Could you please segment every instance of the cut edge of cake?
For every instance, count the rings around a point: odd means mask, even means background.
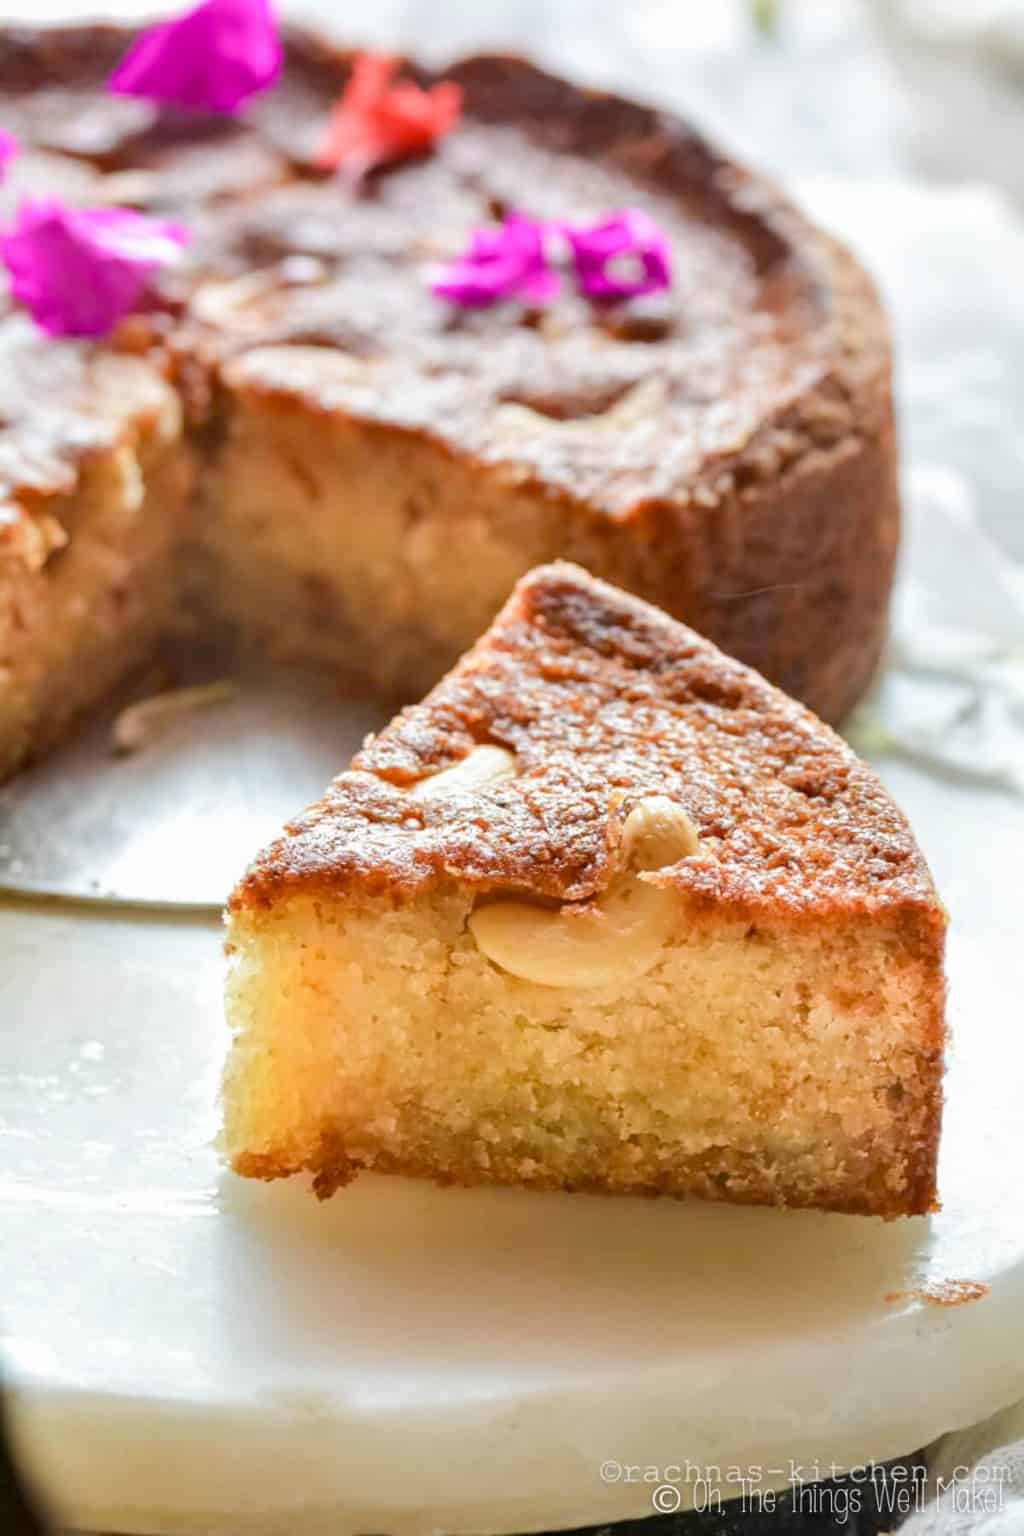
[[[681,1195],[898,1216],[934,1210],[944,1037],[944,913],[908,825],[873,773],[817,718],[673,619],[561,562],[529,573],[484,637],[420,705],[405,710],[251,868],[230,898],[228,1009],[233,1041],[224,1080],[224,1150],[237,1173],[268,1179],[306,1170],[324,1195],[367,1168],[452,1182]]]
[[[19,484],[9,481],[10,463],[0,455],[0,782],[23,763],[48,751],[95,703],[153,655],[159,637],[180,625],[181,546],[190,525],[196,455],[182,432],[182,407],[178,392],[151,361],[133,356],[96,353],[88,347],[37,337],[25,317],[8,317],[4,362],[40,412],[31,459]],[[72,423],[62,392],[78,403],[78,420]]]

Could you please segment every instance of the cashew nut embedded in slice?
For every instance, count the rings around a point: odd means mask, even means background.
[[[625,869],[594,902],[581,906],[567,905],[554,910],[524,901],[505,900],[481,906],[470,915],[468,926],[479,949],[492,962],[519,978],[553,987],[594,987],[620,984],[640,978],[656,964],[677,920],[677,901],[672,891],[645,880],[642,875],[670,865],[698,851],[699,843],[694,827],[681,807],[662,795],[640,801],[623,825],[622,850]]]
[[[640,871],[651,872],[668,867],[699,851],[699,837],[691,821],[681,806],[666,796],[658,795],[643,798],[630,812],[623,825],[621,842],[623,861],[628,867]]]
[[[449,767],[419,781],[410,791],[410,798],[422,800],[449,794],[471,792],[488,784],[514,775],[516,771],[516,759],[513,753],[502,747],[486,744],[474,748],[463,759]]]
[[[612,887],[589,907],[550,910],[521,901],[503,901],[480,907],[469,917],[469,928],[480,951],[501,968],[522,979],[554,987],[597,987],[639,978],[654,965],[672,929],[674,903],[671,893],[631,878]]]

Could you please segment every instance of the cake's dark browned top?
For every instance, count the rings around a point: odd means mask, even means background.
[[[183,218],[196,234],[185,268],[164,276],[146,322],[128,321],[115,345],[155,349],[154,366],[200,358],[213,369],[232,356],[237,387],[301,393],[314,407],[345,411],[434,437],[485,462],[508,464],[619,518],[656,498],[710,505],[735,485],[770,480],[803,452],[873,428],[887,406],[885,329],[871,286],[856,264],[765,184],[719,156],[679,119],[605,95],[581,91],[516,59],[473,57],[443,72],[465,88],[465,120],[428,157],[380,170],[355,192],[311,164],[330,106],[346,80],[351,58],[302,36],[291,36],[283,81],[234,120],[162,114],[151,104],[105,93],[103,81],[128,40],[117,28],[3,32],[0,42],[0,122],[27,145],[0,192],[0,214],[26,193],[113,201]],[[427,267],[462,248],[470,227],[517,207],[537,216],[584,219],[624,205],[642,205],[664,226],[672,243],[677,280],[669,294],[599,310],[566,289],[542,314],[510,304],[472,313],[454,309],[427,292]],[[76,385],[66,389],[67,359],[94,355],[95,348],[38,338],[37,394],[48,399],[47,418],[19,413],[0,425],[1,499],[17,502],[19,457],[33,486],[41,441],[69,466],[99,431]],[[21,316],[0,319],[0,372],[25,333]],[[124,390],[123,421],[130,421],[138,403]],[[284,346],[313,348],[297,359]]]
[[[234,909],[267,906],[298,889],[376,892],[407,898],[456,881],[484,889],[523,891],[561,900],[586,899],[608,883],[623,820],[641,797],[664,794],[683,806],[698,831],[703,853],[676,865],[667,879],[696,899],[730,903],[748,910],[836,912],[908,907],[941,921],[930,878],[905,820],[871,770],[818,718],[675,620],[566,563],[537,569],[525,577],[489,632],[422,704],[408,709],[362,751],[326,794],[257,860],[232,897]],[[518,773],[475,791],[412,799],[409,788],[487,742],[514,751]]]

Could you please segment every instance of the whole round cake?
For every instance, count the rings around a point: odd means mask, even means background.
[[[136,210],[184,247],[181,261],[154,269],[139,302],[105,331],[55,334],[12,254],[0,321],[0,773],[45,747],[185,617],[297,658],[328,662],[353,683],[401,699],[430,687],[484,628],[526,570],[561,556],[663,607],[832,721],[841,717],[868,684],[882,647],[899,523],[887,328],[872,282],[844,247],[814,227],[771,185],[719,154],[678,117],[568,84],[515,57],[472,57],[438,73],[390,60],[387,69],[425,101],[440,83],[458,93],[462,113],[443,134],[349,173],[323,152],[333,114],[352,86],[354,56],[301,33],[286,34],[281,77],[234,113],[185,110],[108,88],[132,34],[99,26],[3,32],[0,50],[0,127],[19,142],[0,188],[0,221],[8,231],[26,208]],[[598,295],[559,275],[456,301],[430,275],[493,230],[577,228],[625,208],[657,228],[670,283],[613,282]]]

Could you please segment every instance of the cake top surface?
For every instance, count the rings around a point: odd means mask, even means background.
[[[232,896],[232,908],[267,907],[295,891],[318,890],[413,897],[452,883],[559,900],[584,900],[603,890],[612,876],[623,823],[640,799],[663,795],[682,807],[700,838],[700,850],[658,876],[700,903],[725,903],[749,912],[856,912],[903,906],[936,908],[931,878],[904,818],[870,769],[818,718],[680,623],[567,563],[537,568],[523,579],[490,630],[421,704],[406,709],[360,753],[322,798],[255,862]],[[514,753],[513,775],[425,796],[415,788],[484,744]]]
[[[0,124],[25,146],[0,193],[1,214],[27,193],[126,206],[183,220],[194,235],[184,265],[160,275],[144,318],[134,317],[99,350],[146,352],[155,368],[225,370],[232,387],[300,397],[313,409],[340,411],[434,438],[485,463],[506,465],[619,518],[654,498],[714,502],[740,477],[746,485],[848,432],[864,381],[885,374],[885,327],[869,281],[843,251],[811,227],[774,189],[715,153],[683,121],[615,97],[581,90],[514,59],[478,56],[434,75],[407,63],[416,80],[453,79],[464,90],[464,118],[425,156],[384,167],[353,188],[314,164],[329,110],[348,78],[352,57],[299,33],[289,35],[282,81],[235,118],[167,114],[148,101],[108,93],[104,82],[130,36],[117,28],[6,29],[0,59]],[[463,249],[469,230],[519,208],[538,218],[586,220],[627,204],[643,207],[663,228],[672,249],[675,279],[668,292],[605,307],[591,304],[567,285],[543,310],[508,302],[477,312],[458,309],[428,292],[427,270]],[[64,355],[83,351],[79,343],[46,340],[51,400],[73,418],[83,410],[76,385],[67,386]],[[5,461],[31,460],[41,427],[18,417],[0,424]],[[0,351],[11,321],[0,300]]]
[[[0,320],[0,533],[9,514],[12,527],[20,508],[36,499],[74,490],[79,462],[93,451],[108,447],[131,430],[174,431],[180,415],[177,397],[159,369],[145,358],[95,348],[76,342],[56,343],[36,330],[29,317],[13,312]]]

